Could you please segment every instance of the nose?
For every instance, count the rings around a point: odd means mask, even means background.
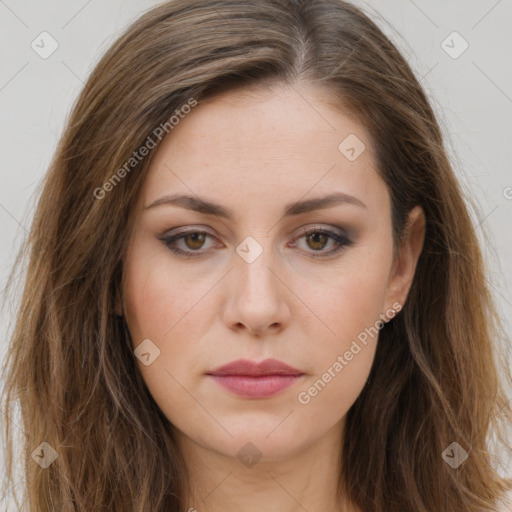
[[[277,269],[269,248],[265,248],[256,260],[249,263],[237,254],[234,254],[234,268],[229,274],[229,291],[222,314],[224,323],[232,330],[241,331],[246,330],[254,336],[261,336],[276,334],[284,329],[289,323],[291,315],[286,293],[287,287],[283,284],[284,280]]]

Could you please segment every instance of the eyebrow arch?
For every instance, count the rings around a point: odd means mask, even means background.
[[[218,204],[196,196],[185,195],[181,194],[164,195],[144,208],[149,209],[164,205],[175,205],[204,214],[208,214],[227,219],[231,219],[233,215],[232,211]],[[367,208],[365,204],[357,198],[351,195],[345,193],[337,192],[322,197],[314,198],[308,200],[292,202],[285,207],[283,216],[293,216],[312,211],[326,208],[340,204],[352,204],[363,208]]]

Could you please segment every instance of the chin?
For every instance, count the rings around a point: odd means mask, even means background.
[[[324,433],[318,431],[318,428],[308,428],[303,424],[299,425],[291,424],[285,425],[288,419],[283,420],[287,413],[279,421],[261,420],[257,423],[251,420],[245,421],[238,421],[236,425],[230,425],[228,430],[231,436],[221,429],[217,429],[217,435],[213,436],[211,430],[207,432],[197,432],[189,436],[193,441],[207,449],[228,457],[236,457],[248,467],[252,467],[256,462],[272,462],[285,460],[296,455],[317,441]],[[252,461],[247,464],[243,462],[247,460]],[[293,417],[293,412],[289,417]]]

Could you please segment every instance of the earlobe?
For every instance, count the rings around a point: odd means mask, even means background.
[[[397,255],[393,265],[388,286],[388,293],[386,299],[386,306],[396,303],[403,305],[405,304],[414,276],[416,268],[424,243],[426,228],[426,219],[422,207],[418,205],[410,211],[403,236],[397,249]]]

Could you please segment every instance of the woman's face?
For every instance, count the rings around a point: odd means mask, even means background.
[[[130,331],[139,367],[149,391],[184,443],[230,456],[248,455],[269,460],[280,460],[313,446],[329,433],[341,439],[345,415],[359,395],[369,375],[376,348],[379,319],[389,320],[405,301],[419,247],[402,250],[400,263],[393,259],[390,196],[372,157],[369,136],[359,123],[328,106],[317,89],[283,87],[270,90],[257,89],[228,92],[195,108],[172,129],[154,155],[139,199],[135,230],[125,259],[122,310]],[[242,359],[257,363],[271,358],[295,369],[286,375],[278,365],[263,375],[241,366],[211,374],[224,365]],[[323,202],[323,198],[338,193],[337,199]]]

